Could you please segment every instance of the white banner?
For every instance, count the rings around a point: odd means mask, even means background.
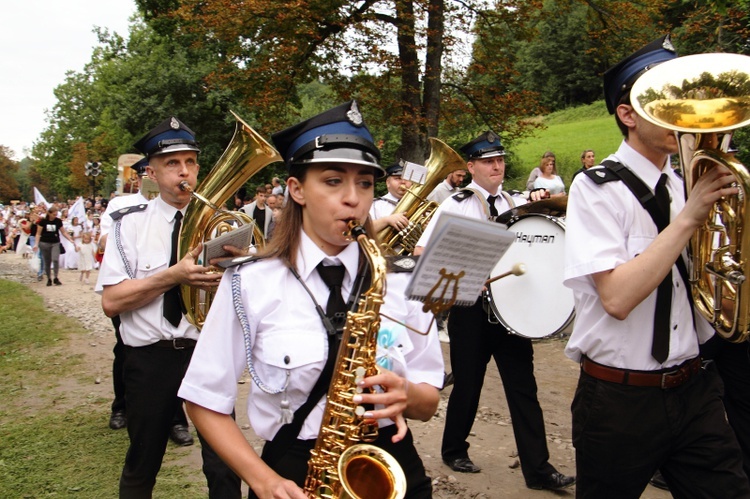
[[[86,219],[86,214],[85,210],[83,197],[79,195],[74,204],[70,208],[68,212],[68,220],[72,221],[74,217],[78,217],[80,224]]]
[[[42,204],[46,207],[44,208],[48,208],[51,206],[50,205],[41,193],[36,187],[33,188],[35,204],[40,205],[38,204]]]

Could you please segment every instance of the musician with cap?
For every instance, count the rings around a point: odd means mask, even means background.
[[[259,256],[239,259],[226,271],[204,325],[193,359],[178,394],[186,400],[190,418],[222,457],[249,484],[253,497],[307,498],[302,488],[308,472],[308,459],[321,431],[336,441],[318,450],[335,453],[350,443],[342,434],[358,432],[346,417],[333,418],[340,423],[323,422],[329,383],[345,386],[331,396],[347,415],[354,411],[350,404],[360,405],[366,412],[361,416],[381,427],[373,444],[394,456],[406,477],[406,498],[431,498],[431,482],[418,455],[404,418],[429,419],[436,412],[443,375],[442,352],[429,315],[421,311],[421,303],[404,299],[408,273],[387,273],[386,292],[379,310],[381,320],[376,357],[381,373],[361,380],[362,393],[350,383],[351,373],[335,371],[338,343],[345,328],[347,311],[362,318],[358,304],[374,286],[362,248],[348,234],[350,221],[360,221],[371,240],[376,238],[368,213],[373,200],[375,179],[384,173],[379,164],[379,152],[355,102],[347,102],[271,136],[288,169],[287,190],[289,196],[273,238]],[[237,381],[247,367],[252,378],[247,404],[249,420],[256,434],[267,442],[259,456],[229,416],[238,395]],[[352,335],[347,354],[358,362],[373,353],[361,351]],[[409,330],[404,324],[429,334],[421,335]],[[274,282],[272,287],[257,286],[259,282]],[[357,321],[356,329],[370,327]]]
[[[109,427],[114,430],[125,428],[127,421],[127,413],[123,375],[123,368],[125,357],[125,347],[119,331],[120,320],[119,315],[111,318],[115,331],[116,342],[113,352],[114,356],[112,378],[113,376],[114,399],[111,406],[111,412],[109,422]],[[143,178],[146,174],[147,158],[143,157],[130,167],[136,174],[132,184],[134,193],[130,195],[122,195],[114,198],[110,201],[101,217],[100,230],[100,236],[97,244],[99,254],[103,255],[110,230],[113,222],[111,214],[127,207],[148,203],[148,199],[143,194],[140,189]],[[189,434],[187,418],[181,403],[175,413],[169,435],[171,440],[179,446],[188,446],[194,444],[193,437]]]
[[[587,170],[573,181],[566,217],[565,285],[574,290],[576,322],[565,353],[582,367],[572,408],[573,442],[576,449],[577,497],[639,498],[656,470],[660,469],[674,497],[750,497],[750,487],[741,467],[741,451],[728,424],[721,401],[722,385],[716,374],[702,369],[698,346],[713,334],[710,325],[694,308],[688,279],[686,246],[696,228],[705,223],[711,206],[721,197],[738,194],[727,169],[717,166],[700,176],[686,201],[681,178],[670,167],[669,155],[678,152],[675,134],[644,119],[633,110],[630,91],[634,82],[651,67],[677,57],[668,35],[655,40],[604,72],[604,88],[607,107],[625,136],[618,150],[600,165]]]
[[[385,181],[388,192],[383,196],[376,198],[373,202],[370,211],[370,217],[373,222],[376,232],[379,232],[386,227],[390,226],[397,230],[401,230],[407,227],[409,223],[408,218],[402,213],[394,213],[395,208],[405,193],[412,185],[411,181],[406,180],[402,178],[403,166],[399,161],[385,170],[386,175]]]
[[[127,207],[112,213],[113,225],[110,238],[114,251],[105,251],[96,289],[102,296],[102,306],[107,317],[120,316],[120,333],[126,350],[123,373],[127,406],[127,428],[130,442],[119,484],[120,498],[146,498],[151,496],[166,447],[173,418],[182,402],[177,396],[177,390],[190,360],[198,335],[197,329],[184,317],[179,290],[181,284],[210,288],[217,286],[219,277],[194,261],[201,251],[201,246],[190,249],[183,259],[177,259],[177,248],[182,217],[191,198],[179,185],[184,181],[195,189],[199,167],[197,159],[198,149],[193,132],[174,116],[159,124],[134,145],[148,158],[147,173],[159,186],[159,195],[150,202]],[[240,481],[204,444],[203,455],[210,496],[240,498]]]
[[[538,401],[533,362],[533,347],[530,339],[508,333],[502,324],[489,322],[481,296],[471,307],[451,307],[448,323],[451,365],[455,384],[449,397],[441,451],[443,460],[451,469],[458,472],[476,473],[482,470],[468,456],[468,438],[475,418],[487,365],[493,357],[502,380],[510,413],[522,471],[528,488],[558,490],[571,486],[576,480],[559,472],[550,464],[542,410]],[[501,213],[528,201],[520,194],[513,195],[502,191],[505,169],[505,151],[497,134],[488,131],[460,149],[468,157],[467,168],[473,179],[467,187],[443,202],[434,216],[437,221],[442,212],[446,211],[484,220],[493,220]],[[435,225],[430,223],[418,242],[415,254],[422,253]],[[542,190],[532,193],[533,201],[544,194]]]

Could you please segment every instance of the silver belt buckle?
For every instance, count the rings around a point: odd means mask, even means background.
[[[173,347],[176,350],[186,349],[184,348],[186,347],[178,345],[178,340],[182,339],[180,338],[174,338],[172,339]]]

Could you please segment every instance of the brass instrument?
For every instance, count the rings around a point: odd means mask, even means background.
[[[388,226],[381,230],[378,236],[386,252],[392,255],[410,255],[439,204],[425,199],[433,189],[449,174],[457,170],[466,169],[466,163],[461,156],[445,143],[436,138],[430,138],[431,152],[425,166],[428,170],[427,176],[424,183],[415,188],[406,191],[394,209],[394,213],[403,213],[409,220],[408,226],[400,231]]]
[[[185,181],[180,187],[200,202],[189,203],[184,219],[179,241],[179,258],[183,257],[189,250],[199,244],[247,223],[255,223],[251,217],[242,212],[231,212],[220,207],[243,185],[253,176],[269,164],[282,159],[279,153],[255,131],[238,116],[232,112],[236,120],[235,131],[231,140],[220,158],[198,188],[194,192]],[[181,285],[181,294],[186,316],[191,323],[200,329],[204,322],[215,293],[186,285]],[[256,226],[253,231],[257,247],[264,243],[262,228]]]
[[[375,375],[378,371],[376,363],[377,337],[380,323],[379,312],[385,293],[386,263],[376,242],[368,237],[358,221],[349,221],[349,233],[357,240],[370,265],[372,280],[371,286],[360,300],[356,312],[349,311],[334,367],[334,373],[327,395],[327,400],[320,431],[308,462],[308,469],[304,489],[309,497],[322,498],[355,498],[390,499],[401,498],[405,495],[406,481],[404,474],[397,461],[388,453],[378,447],[362,442],[373,442],[377,437],[378,423],[365,423],[362,417],[366,408],[353,402],[352,398],[363,390],[357,384],[362,378]]]
[[[649,70],[635,82],[631,91],[631,104],[641,117],[659,126],[676,132],[681,166],[688,196],[699,177],[717,165],[724,165],[734,176],[740,194],[719,200],[711,210],[705,224],[697,229],[690,242],[691,258],[690,277],[695,306],[724,339],[734,342],[744,342],[750,334],[750,232],[744,228],[744,220],[750,208],[750,171],[727,153],[733,130],[750,123],[750,57],[737,54],[712,53],[687,56],[665,62]]]

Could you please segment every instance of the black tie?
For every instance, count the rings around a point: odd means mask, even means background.
[[[493,217],[497,217],[499,214],[496,207],[494,203],[498,196],[489,195],[487,199],[489,205],[490,215]]]
[[[321,263],[317,267],[318,272],[324,282],[329,288],[330,292],[326,307],[326,315],[330,318],[333,325],[337,330],[341,330],[344,326],[347,311],[347,307],[342,295],[342,285],[345,272],[345,268],[343,265],[325,266]]]
[[[669,351],[670,335],[670,320],[672,300],[672,271],[670,270],[657,289],[656,304],[654,320],[652,351],[653,358],[661,364],[667,359]],[[670,217],[670,200],[668,191],[666,187],[667,174],[662,174],[655,188],[655,198],[657,206],[661,212],[664,223],[664,227],[659,227],[659,233],[669,223]]]
[[[180,290],[180,286],[176,285],[164,293],[163,317],[169,321],[174,327],[178,327],[182,318],[182,307]],[[183,216],[181,212],[177,211],[174,218],[174,222],[171,240],[172,245],[171,250],[170,263],[170,267],[177,263],[177,254],[181,224],[181,220]]]

